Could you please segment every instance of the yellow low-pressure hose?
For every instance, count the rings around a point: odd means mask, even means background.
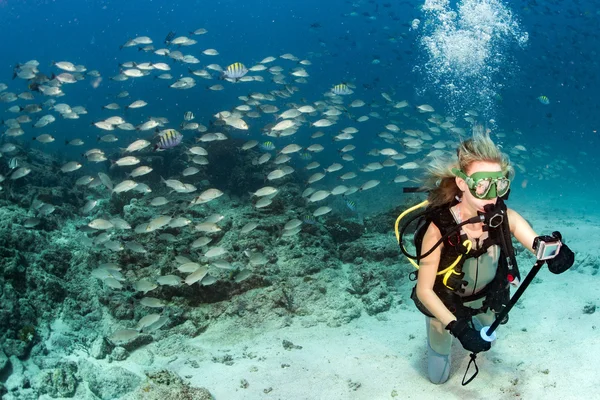
[[[426,200],[406,210],[397,217],[395,224],[395,232],[397,239],[399,245],[401,245],[400,240],[399,228],[399,224],[402,218],[407,214],[413,211],[418,208],[425,207],[429,204],[428,200]]]
[[[399,227],[400,222],[404,216],[417,209],[422,207],[426,207],[429,203],[428,200],[424,200],[424,201],[412,207],[411,207],[400,214],[396,220],[395,225],[395,232],[399,246],[403,246],[401,242]],[[417,269],[419,268],[418,264],[412,259],[407,257],[407,258],[412,265]]]
[[[403,246],[401,242],[399,227],[400,222],[406,215],[419,208],[425,207],[430,203],[426,200],[406,210],[399,215],[396,220],[394,228],[395,228],[395,233],[399,246]],[[460,254],[452,264],[443,270],[438,272],[437,275],[444,275],[444,285],[454,271],[455,266],[459,263],[463,255],[464,254]],[[472,246],[472,242],[468,239],[463,242],[463,246],[467,248],[466,254],[471,250]],[[417,269],[419,269],[419,265],[411,258],[407,257],[410,263]]]

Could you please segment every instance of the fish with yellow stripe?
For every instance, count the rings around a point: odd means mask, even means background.
[[[349,95],[353,93],[353,91],[349,88],[347,84],[343,83],[335,85],[332,89],[332,93],[336,95]]]
[[[223,77],[229,79],[236,80],[236,81],[242,77],[247,74],[248,70],[243,64],[239,62],[235,62],[227,67],[223,72]]]
[[[159,141],[155,145],[154,150],[160,151],[175,147],[180,144],[184,136],[179,132],[173,129],[167,129],[158,133]]]

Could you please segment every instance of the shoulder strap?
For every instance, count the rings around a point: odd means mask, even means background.
[[[443,207],[433,209],[429,217],[433,223],[437,226],[443,236],[450,230],[457,225],[451,212],[449,207]]]

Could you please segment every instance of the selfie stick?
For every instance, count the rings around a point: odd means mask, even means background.
[[[534,278],[541,268],[545,261],[546,260],[538,260],[533,267],[510,300],[509,304],[498,314],[494,322],[491,326],[482,328],[480,332],[481,337],[490,343],[496,339],[495,331],[503,319],[505,318]]]

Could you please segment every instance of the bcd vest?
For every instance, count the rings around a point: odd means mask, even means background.
[[[468,317],[486,312],[491,309],[498,313],[510,301],[509,274],[507,257],[514,257],[514,252],[510,238],[503,241],[501,236],[510,231],[507,217],[499,227],[493,228],[484,225],[484,230],[488,231],[488,237],[483,241],[478,249],[472,249],[468,252],[463,242],[468,239],[466,235],[461,235],[460,229],[445,237],[450,231],[458,225],[449,209],[458,202],[454,202],[442,207],[431,209],[419,223],[414,236],[414,241],[417,251],[420,256],[423,237],[430,223],[434,223],[444,239],[438,268],[438,272],[448,268],[462,253],[462,257],[454,269],[458,273],[462,273],[462,268],[466,259],[478,257],[487,252],[489,246],[500,245],[500,254],[496,274],[493,280],[481,290],[473,295],[463,296],[458,294],[464,292],[463,284],[457,284],[452,290],[443,283],[443,275],[436,275],[433,290],[444,304],[457,318]],[[411,297],[420,311],[430,317],[434,317],[418,299],[415,286],[412,291]],[[485,297],[482,307],[475,309],[465,306],[465,303],[483,298]],[[411,273],[411,280],[416,280],[418,271]],[[502,200],[498,199],[500,206],[506,208]],[[501,323],[506,323],[507,318]],[[518,269],[516,273],[518,279]]]

